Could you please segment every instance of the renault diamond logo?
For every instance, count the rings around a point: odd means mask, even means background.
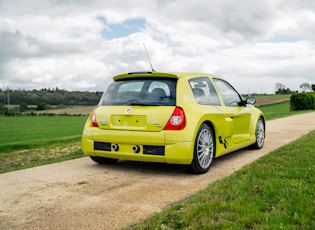
[[[129,114],[131,111],[130,107],[129,109],[128,107],[125,111],[126,114]]]

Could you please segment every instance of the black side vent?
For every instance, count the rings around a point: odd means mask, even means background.
[[[109,151],[111,151],[111,143],[98,142],[94,142],[94,150]]]
[[[153,155],[157,155],[164,156],[165,154],[165,146],[152,146],[144,145],[143,148],[143,154]]]

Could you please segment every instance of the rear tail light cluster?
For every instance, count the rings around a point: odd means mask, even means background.
[[[96,114],[95,109],[92,114],[91,123],[91,127],[98,127],[97,119],[96,118]]]
[[[185,128],[186,121],[185,119],[185,115],[183,109],[179,107],[176,107],[173,112],[169,120],[164,128],[164,130],[181,130]]]

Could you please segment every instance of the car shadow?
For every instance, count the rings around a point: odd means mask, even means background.
[[[184,174],[184,170],[182,166],[180,165],[163,163],[147,162],[130,161],[124,160],[119,160],[117,163],[113,164],[99,164],[95,163],[94,167],[100,169],[112,170],[117,171],[125,171],[123,172],[129,171],[150,174],[174,174],[178,175],[180,174]]]
[[[114,164],[96,164],[98,163],[93,164],[93,168],[98,169],[106,170],[123,171],[137,172],[145,174],[158,174],[177,175],[175,176],[181,175],[185,176],[189,175],[194,176],[198,176],[198,174],[192,174],[188,172],[183,165],[171,164],[164,163],[146,162],[120,160]],[[226,161],[230,161],[236,158],[240,157],[249,153],[251,149],[245,148],[246,149],[239,150],[229,154],[224,155],[214,159],[212,163],[211,167],[208,173],[211,173],[211,171],[218,167],[224,167]]]

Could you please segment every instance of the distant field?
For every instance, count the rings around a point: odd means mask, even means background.
[[[265,95],[261,96],[253,96],[256,98],[256,102],[255,106],[269,105],[274,104],[275,104],[283,102],[290,101],[290,99],[291,95]]]
[[[69,114],[73,115],[74,114],[89,115],[95,106],[88,106],[86,107],[68,107],[60,109],[54,109],[39,111],[38,114],[52,113],[53,114]],[[261,96],[255,96],[255,97],[257,101],[255,105],[256,106],[268,105],[273,104],[289,101],[291,95],[265,95]]]
[[[18,116],[16,117],[0,117],[0,126],[1,130],[0,135],[0,152],[5,150],[26,148],[34,146],[38,146],[58,141],[79,140],[82,133],[83,127],[88,116]]]
[[[79,115],[89,115],[91,112],[95,107],[96,106],[88,106],[84,107],[69,107],[57,109],[44,110],[36,112],[39,114],[45,114],[49,113],[56,114],[62,114]]]

